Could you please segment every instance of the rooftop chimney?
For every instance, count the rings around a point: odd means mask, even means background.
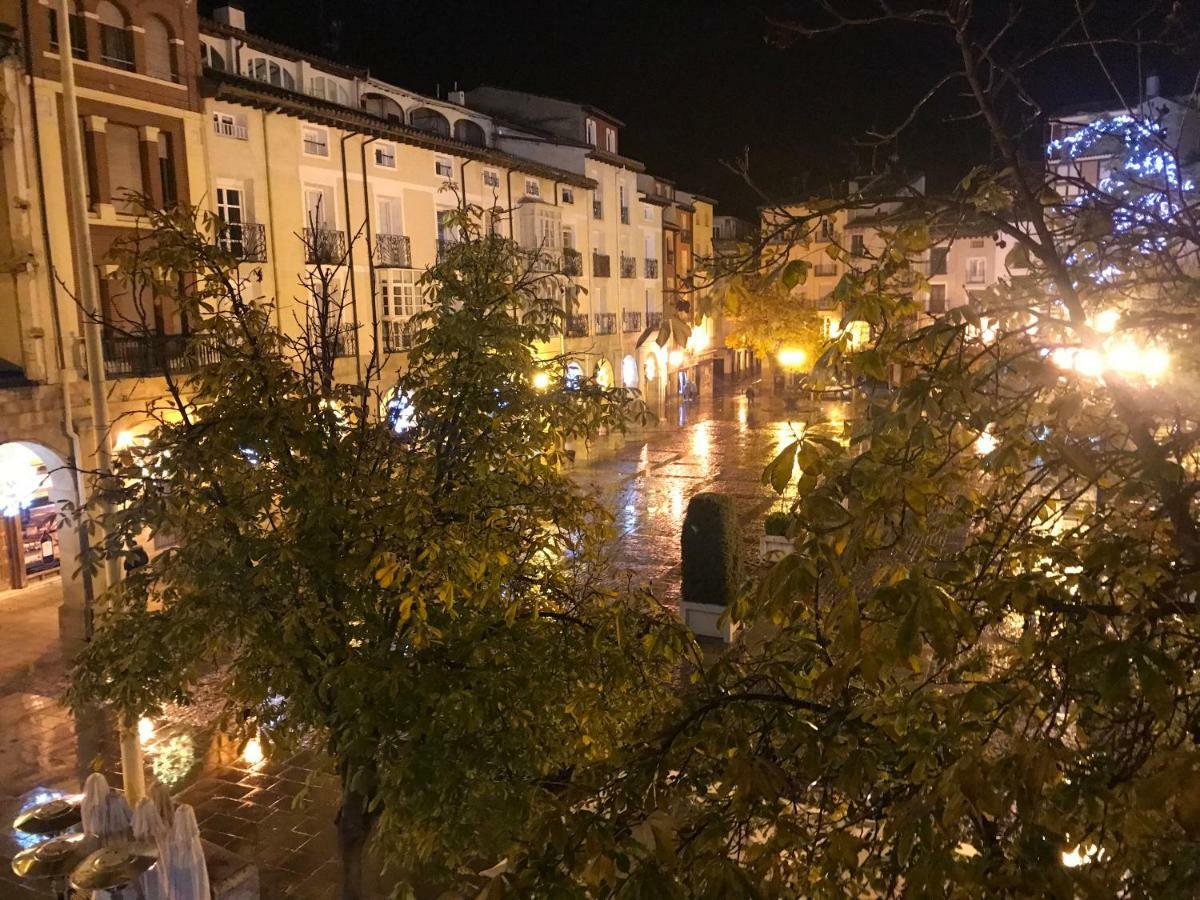
[[[218,22],[241,30],[245,30],[245,14],[241,7],[230,3],[228,3],[217,8],[213,12],[213,19]]]
[[[454,90],[449,92],[448,91],[447,99],[452,103],[462,106],[466,106],[466,99],[465,92],[460,90]]]
[[[1147,99],[1154,98],[1160,95],[1160,79],[1158,75],[1148,75],[1145,81],[1145,94]]]

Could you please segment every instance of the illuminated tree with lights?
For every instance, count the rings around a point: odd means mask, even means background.
[[[869,323],[870,341],[828,345],[817,367],[845,382],[885,370],[903,377],[858,396],[850,446],[805,432],[767,468],[777,485],[798,487],[791,533],[794,547],[732,611],[750,638],[698,674],[651,730],[616,759],[577,772],[558,812],[488,888],[518,896],[568,890],[604,897],[1191,897],[1200,878],[1200,509],[1200,356],[1194,340],[1200,312],[1200,204],[1186,158],[1153,103],[1095,123],[1052,151],[1070,160],[1107,146],[1113,161],[1097,182],[1023,158],[1021,140],[1043,121],[1021,74],[1051,55],[1170,40],[1177,25],[1171,4],[1145,3],[1117,22],[1080,13],[1047,46],[1044,5],[1011,4],[1002,12],[963,0],[937,4],[811,4],[813,20],[778,22],[776,28],[807,40],[854,28],[922,28],[954,48],[962,64],[932,85],[929,97],[945,94],[955,114],[988,128],[997,163],[974,169],[949,195],[913,197],[882,229],[887,247],[842,286],[843,320]],[[916,263],[939,236],[982,224],[1009,244],[1006,274],[998,283],[934,320],[919,316],[912,299],[926,284]],[[812,224],[799,217],[788,225],[802,235]]]
[[[103,597],[95,637],[78,660],[70,696],[74,704],[108,702],[129,718],[156,714],[167,701],[186,703],[214,665],[232,715],[269,753],[302,742],[326,752],[342,783],[338,828],[343,898],[363,897],[363,858],[372,833],[384,857],[428,883],[455,879],[462,866],[504,852],[572,768],[602,758],[648,710],[664,702],[671,662],[686,642],[647,598],[617,588],[600,563],[609,518],[562,470],[564,440],[625,426],[631,395],[589,382],[564,385],[561,360],[537,358],[532,347],[549,342],[563,322],[559,277],[508,240],[479,229],[482,210],[463,208],[455,222],[463,237],[420,281],[429,308],[420,314],[403,375],[385,380],[382,358],[368,354],[363,378],[345,381],[336,361],[344,298],[321,266],[296,304],[309,323],[300,336],[280,332],[273,304],[247,298],[236,259],[212,241],[218,222],[189,210],[147,213],[147,228],[122,245],[118,277],[173,295],[208,348],[206,362],[148,411],[154,426],[125,457],[113,480],[98,484],[118,510],[101,525],[105,540],[92,554],[127,558],[145,537],[170,545]]]

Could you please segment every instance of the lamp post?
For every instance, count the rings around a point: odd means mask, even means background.
[[[68,173],[66,191],[74,234],[73,248],[77,294],[84,313],[84,337],[98,469],[103,479],[112,473],[112,452],[109,411],[104,379],[102,328],[99,316],[98,289],[94,267],[85,188],[86,178],[75,86],[69,12],[67,0],[56,0],[57,35],[60,54],[60,75]],[[145,795],[143,759],[135,722],[122,720],[119,725],[123,781],[127,800],[134,807]],[[119,582],[121,575],[119,560],[111,556],[106,561],[106,583],[110,589]],[[107,518],[113,512],[111,504],[101,492],[100,513]]]

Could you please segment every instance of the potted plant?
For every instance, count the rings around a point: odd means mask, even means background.
[[[742,582],[741,542],[735,507],[731,497],[715,493],[699,493],[690,500],[681,532],[682,576],[682,598],[681,609],[685,624],[700,636],[719,638],[727,642],[732,640],[735,627],[726,614],[727,609],[736,598]]]
[[[788,535],[793,518],[790,513],[777,510],[767,516],[764,523],[764,533],[760,539],[760,558],[763,563],[772,564],[792,552],[793,548],[792,538]]]

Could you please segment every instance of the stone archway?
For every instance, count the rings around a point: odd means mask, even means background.
[[[0,509],[3,538],[0,542],[0,589],[24,588],[56,572],[61,575],[63,600],[61,625],[72,631],[82,630],[84,625],[85,591],[78,563],[80,552],[79,529],[63,525],[62,516],[65,506],[78,504],[79,500],[75,473],[58,453],[43,444],[23,439],[0,443]]]

